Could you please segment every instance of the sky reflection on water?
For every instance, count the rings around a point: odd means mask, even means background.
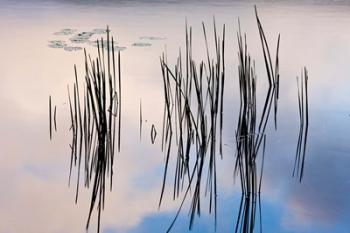
[[[194,28],[195,51],[201,51],[203,44],[200,26],[202,19],[211,26],[212,14],[216,16],[218,25],[227,22],[227,75],[225,111],[225,147],[224,160],[219,162],[218,232],[233,232],[240,199],[239,185],[233,181],[232,172],[234,157],[234,132],[236,125],[238,105],[236,43],[237,18],[240,17],[243,31],[247,32],[249,49],[257,63],[259,96],[263,96],[266,86],[260,46],[253,11],[253,0],[246,3],[242,1],[211,3],[172,1],[163,2],[155,1],[119,1],[117,5],[110,1],[89,1],[88,5],[81,1],[1,1],[0,28],[1,32],[0,56],[2,76],[0,80],[1,136],[0,195],[0,232],[10,233],[15,232],[84,232],[90,195],[86,190],[82,191],[78,205],[74,205],[74,188],[67,188],[69,167],[69,113],[67,104],[66,85],[73,82],[73,64],[78,64],[78,72],[82,75],[82,51],[70,53],[47,47],[47,41],[58,38],[53,33],[67,27],[85,30],[110,26],[119,43],[128,47],[122,54],[123,91],[124,106],[122,151],[117,157],[114,191],[106,196],[106,208],[102,217],[103,233],[130,232],[165,232],[179,205],[168,196],[159,212],[157,208],[163,169],[163,158],[159,144],[152,145],[148,136],[152,123],[160,128],[163,108],[161,101],[163,97],[159,58],[166,44],[170,61],[177,55],[178,47],[184,43],[184,23],[186,18]],[[348,142],[350,103],[349,85],[350,23],[348,1],[298,2],[263,1],[258,3],[260,15],[270,43],[275,44],[277,34],[281,32],[281,98],[279,104],[278,132],[269,123],[262,193],[263,226],[265,232],[348,232],[350,228],[348,221],[350,214],[350,174],[348,170],[350,146]],[[310,124],[305,169],[305,177],[301,185],[291,177],[298,133],[298,115],[295,77],[299,75],[303,64],[310,70],[309,88]],[[58,109],[58,132],[51,143],[48,138],[47,98],[50,93]],[[192,232],[214,232],[213,217],[203,214],[197,221]],[[142,141],[139,145],[138,124],[139,98],[142,98],[144,114],[148,122],[145,126]],[[184,209],[172,232],[188,232],[188,207]],[[152,46],[143,48],[130,46],[142,36],[166,37],[166,40],[152,41]],[[93,221],[90,231],[95,232]]]

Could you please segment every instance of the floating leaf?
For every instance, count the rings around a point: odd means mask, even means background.
[[[68,46],[64,47],[64,50],[67,51],[75,51],[82,50],[82,47],[74,46]]]
[[[122,46],[118,46],[115,44],[119,44],[115,42],[114,45],[114,50],[117,51],[121,51],[126,49],[126,47]],[[88,43],[92,46],[97,47],[97,41],[88,41]],[[107,50],[107,42],[108,41],[104,40],[103,39],[104,49]],[[112,44],[109,44],[109,48],[111,52],[112,49]],[[99,44],[101,47],[101,44],[102,40],[99,40]]]
[[[95,41],[88,41],[87,43],[92,46],[97,47],[97,40]]]
[[[107,33],[107,30],[105,29],[101,29],[97,28],[99,29],[93,29],[91,32],[94,34],[103,34]]]
[[[52,48],[65,48],[63,47],[67,46],[66,42],[61,40],[50,40],[52,41],[47,41],[49,42],[48,46]]]
[[[98,40],[92,40],[88,41],[89,44],[95,47],[96,47],[98,46],[97,41]],[[99,39],[98,42],[101,47],[103,41],[104,48],[105,46],[106,48],[107,41],[104,39]],[[110,49],[112,47],[111,43],[110,45]],[[117,44],[115,41],[114,44]]]
[[[70,41],[73,43],[86,43],[88,40],[88,38],[76,37],[72,37],[74,38],[70,38]]]
[[[90,37],[95,33],[89,32],[82,32],[77,34],[76,35],[76,36],[81,37]]]
[[[76,29],[72,29],[66,28],[67,29],[63,29],[59,31],[54,33],[54,35],[69,35],[73,34],[77,31]]]
[[[74,37],[70,38],[70,41],[73,43],[84,43],[88,42],[90,38],[93,34],[92,32],[83,32],[76,34]]]
[[[132,46],[141,47],[149,47],[153,44],[150,43],[142,42],[136,42],[132,44]]]
[[[126,47],[120,46],[114,46],[114,49],[118,51],[122,51],[126,49]]]
[[[163,40],[168,39],[166,37],[162,37],[150,36],[143,36],[139,38],[142,40]]]

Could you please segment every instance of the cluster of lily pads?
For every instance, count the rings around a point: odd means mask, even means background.
[[[82,47],[76,46],[71,46],[67,45],[67,43],[65,41],[61,40],[51,40],[49,41],[48,42],[48,46],[52,48],[62,48],[66,51],[77,51],[82,49]]]
[[[64,40],[52,40],[48,41],[48,46],[51,48],[62,48],[67,51],[75,51],[82,50],[82,47],[73,45],[71,44],[77,44],[81,45],[84,44],[88,44],[92,46],[97,47],[97,41],[90,38],[94,35],[106,34],[108,30],[98,28],[91,31],[86,31],[80,32],[76,29],[65,28],[61,30],[54,33],[53,34],[57,36],[71,36],[69,39],[70,45]],[[137,47],[149,47],[153,45],[148,41],[160,40],[164,40],[167,38],[163,37],[147,36],[143,36],[139,38],[141,41],[133,43],[132,46]],[[119,43],[114,43],[114,50],[119,51],[126,49],[127,48],[122,46],[116,45]],[[107,51],[107,42],[103,39],[98,42],[104,44],[104,47]],[[112,44],[109,44],[109,49],[112,50]]]
[[[92,40],[91,39],[92,36],[98,34],[103,34],[107,33],[107,29],[94,29],[91,31],[86,32],[86,31],[81,32],[77,33],[77,29],[74,29],[66,28],[54,33],[54,35],[59,36],[68,36],[72,35],[73,36],[69,38],[70,43],[75,44],[87,44],[98,47],[97,46],[97,42]],[[52,48],[62,48],[67,51],[77,51],[82,49],[82,47],[80,46],[68,45],[68,43],[64,40],[51,40],[49,41],[48,42],[48,46]],[[117,50],[122,50],[126,49],[126,47],[122,47],[115,45],[114,44],[114,49]],[[108,43],[103,43],[106,44]]]

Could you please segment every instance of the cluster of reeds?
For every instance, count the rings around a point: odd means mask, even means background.
[[[278,61],[279,44],[280,36],[278,38],[275,62],[275,67],[272,65],[270,53],[266,38],[255,7],[256,17],[261,41],[269,85],[263,109],[260,118],[257,113],[257,99],[256,95],[257,79],[255,68],[255,63],[249,55],[245,35],[243,40],[240,27],[237,33],[238,45],[239,50],[238,55],[239,64],[238,68],[240,97],[240,106],[237,130],[236,133],[236,158],[234,171],[236,176],[239,176],[241,184],[242,196],[235,229],[235,232],[251,233],[254,231],[256,215],[257,203],[259,203],[260,223],[260,230],[262,227],[260,197],[265,151],[266,135],[265,131],[271,110],[273,100],[275,105],[275,127],[277,127],[277,123],[276,119],[279,82]],[[260,153],[262,153],[260,173],[258,170],[257,160]]]
[[[293,171],[293,178],[296,174],[299,178],[299,182],[301,182],[303,177],[306,148],[308,131],[308,126],[309,122],[308,113],[308,72],[305,66],[301,73],[300,81],[297,76],[298,96],[299,115],[300,123],[299,132],[295,159]]]
[[[257,120],[256,81],[255,65],[247,51],[246,39],[243,40],[240,30],[237,34],[239,49],[238,55],[239,59],[239,64],[238,68],[239,76],[240,102],[240,107],[237,130],[236,133],[236,150],[235,175],[239,175],[242,193],[241,201],[236,224],[235,232],[253,232],[255,224],[256,203],[260,193],[263,168],[264,153],[263,156],[260,175],[258,173],[257,162],[257,158],[260,146],[259,144],[260,140],[263,140],[263,152],[264,152],[265,146],[266,136],[264,132],[264,127],[261,133],[257,128]],[[263,118],[260,119],[262,122]]]
[[[69,178],[69,184],[70,182],[73,164],[77,168],[76,203],[78,198],[81,168],[83,165],[84,177],[84,187],[89,188],[92,184],[92,194],[86,228],[88,229],[92,212],[96,207],[98,214],[98,225],[97,230],[99,233],[100,225],[101,210],[103,210],[105,201],[105,187],[109,176],[110,189],[112,189],[113,163],[114,162],[115,142],[117,137],[118,143],[118,152],[120,148],[121,108],[121,84],[120,51],[116,62],[114,48],[114,39],[110,37],[110,31],[107,26],[107,40],[97,40],[97,44],[98,56],[94,59],[84,51],[85,59],[85,77],[82,87],[80,83],[79,84],[76,66],[74,66],[75,76],[75,82],[73,85],[73,98],[68,87],[68,94],[71,120],[72,142],[70,145],[71,149],[71,158]],[[81,163],[84,157],[84,164]],[[115,69],[117,64],[118,70]]]
[[[267,75],[269,83],[269,93],[273,96],[272,98],[274,102],[274,119],[275,129],[277,129],[277,111],[278,107],[279,89],[279,77],[280,79],[279,70],[279,57],[278,55],[279,51],[280,37],[280,33],[278,36],[275,61],[274,64],[272,61],[270,52],[266,37],[260,20],[258,14],[256,5],[255,7],[255,12],[258,28],[261,41],[264,59]],[[264,109],[268,109],[266,107],[268,103],[266,101]]]
[[[176,162],[173,184],[173,199],[182,198],[180,206],[167,232],[171,230],[186,200],[190,198],[190,230],[194,224],[195,216],[200,216],[202,196],[209,197],[209,213],[214,212],[215,226],[217,222],[217,189],[216,164],[218,153],[222,156],[223,105],[225,78],[225,26],[223,24],[221,38],[217,31],[214,18],[214,55],[210,57],[206,28],[203,22],[202,26],[205,44],[206,58],[198,62],[193,58],[192,47],[192,27],[188,28],[186,23],[186,31],[185,61],[180,48],[174,69],[168,65],[167,56],[164,52],[160,59],[164,90],[164,109],[161,146],[165,156],[165,165],[159,207],[162,203],[173,154]],[[70,183],[73,166],[77,168],[77,178],[75,203],[77,203],[79,194],[81,166],[84,166],[84,186],[89,189],[92,184],[92,193],[86,228],[88,230],[93,209],[97,209],[98,233],[100,229],[100,220],[105,201],[105,189],[109,179],[109,185],[112,190],[113,167],[116,141],[120,152],[121,112],[121,67],[119,50],[116,61],[113,36],[110,39],[110,31],[107,26],[107,40],[97,40],[97,57],[93,60],[84,48],[85,62],[85,76],[82,87],[78,79],[77,69],[74,65],[75,79],[72,96],[68,86],[68,94],[72,135],[69,179]],[[264,164],[266,139],[266,129],[272,107],[274,105],[274,125],[277,130],[277,115],[279,92],[279,54],[280,34],[278,36],[275,59],[273,63],[270,51],[262,25],[255,6],[255,12],[269,86],[266,95],[261,114],[258,114],[256,90],[257,86],[257,78],[254,60],[249,56],[246,35],[242,38],[241,27],[237,33],[238,47],[238,69],[240,105],[237,129],[235,133],[236,141],[236,157],[233,174],[240,179],[242,195],[236,224],[235,232],[254,233],[257,208],[260,216],[260,231],[262,231],[261,208],[260,196]],[[308,73],[305,67],[302,72],[300,82],[297,76],[300,126],[293,172],[302,181],[308,130]],[[52,114],[51,95],[49,101],[49,132],[51,141],[53,126],[56,132],[56,105]],[[139,133],[141,141],[142,129],[142,104],[140,99],[139,115],[140,119]],[[151,141],[154,145],[157,134],[155,126],[151,125]]]
[[[183,199],[179,209],[168,231],[171,229],[180,212],[185,200],[189,197],[191,200],[189,229],[192,228],[195,216],[201,214],[201,197],[203,193],[203,186],[205,174],[207,171],[205,191],[205,195],[209,197],[209,212],[215,211],[215,223],[216,225],[217,188],[216,173],[217,147],[219,147],[219,152],[222,156],[223,99],[224,91],[225,71],[224,58],[225,36],[225,25],[223,25],[221,39],[217,32],[214,18],[214,36],[215,54],[212,58],[209,53],[208,43],[205,24],[202,24],[206,49],[206,59],[196,62],[192,55],[192,27],[188,28],[186,22],[186,37],[185,60],[183,63],[181,49],[174,70],[168,66],[166,55],[163,55],[160,59],[164,88],[164,95],[165,103],[162,136],[162,149],[165,153],[165,166],[162,189],[159,204],[160,207],[162,201],[168,173],[170,157],[173,153],[172,146],[175,146],[176,161],[173,188],[173,199],[178,198],[181,192],[184,191]],[[175,140],[172,139],[175,133]],[[192,187],[193,191],[189,192]]]

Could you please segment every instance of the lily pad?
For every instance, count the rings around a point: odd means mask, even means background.
[[[76,36],[81,37],[90,37],[95,33],[89,32],[82,32],[77,34],[76,35]]]
[[[114,43],[114,50],[117,51],[121,51],[126,49],[126,47],[120,46],[115,45],[119,43],[115,42]],[[89,41],[88,43],[92,46],[97,47],[97,41]],[[104,49],[107,50],[107,45],[106,47],[107,42],[108,41],[104,40],[103,39]],[[109,46],[110,50],[112,49],[112,45],[111,42]],[[99,40],[99,44],[101,48],[101,40]]]
[[[90,39],[87,43],[92,46],[97,47],[97,41],[90,41]]]
[[[101,40],[100,38],[98,41],[98,42],[101,47],[103,41],[104,47],[105,47],[107,43],[106,39]],[[93,40],[88,41],[88,43],[92,46],[97,47],[97,40],[92,41]],[[117,44],[115,41],[114,44]]]
[[[47,41],[49,42],[48,46],[52,48],[63,48],[67,45],[65,41],[59,40],[50,40],[52,41]]]
[[[117,51],[122,51],[126,49],[126,47],[120,46],[114,46],[114,49]]]
[[[74,46],[68,46],[64,47],[64,50],[67,51],[75,51],[82,50],[82,47]]]
[[[66,29],[63,29],[59,31],[54,33],[54,35],[69,35],[73,34],[78,30],[74,29],[64,28]]]
[[[84,43],[88,42],[90,38],[93,34],[92,32],[83,32],[76,34],[74,37],[70,38],[70,41],[73,43]]]
[[[75,38],[70,38],[70,41],[73,43],[84,43],[88,42],[88,39],[87,38],[73,37]]]
[[[149,47],[153,44],[150,43],[142,42],[136,42],[132,44],[132,46],[141,47]]]
[[[142,40],[164,40],[168,38],[163,37],[149,36],[143,36],[139,38]]]
[[[107,33],[107,30],[105,29],[96,28],[98,29],[93,29],[91,32],[94,34],[103,34]]]

